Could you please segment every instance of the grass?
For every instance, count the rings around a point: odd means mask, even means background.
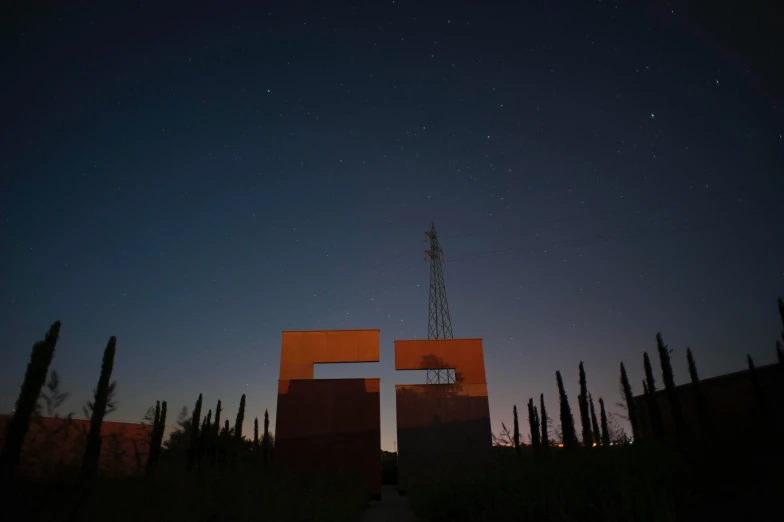
[[[14,519],[44,521],[129,521],[140,522],[175,521],[234,522],[260,520],[275,522],[336,521],[358,521],[366,504],[367,494],[362,488],[351,482],[312,476],[298,477],[248,466],[230,470],[189,474],[180,466],[161,467],[154,478],[104,478],[98,480],[88,489],[74,480],[44,481],[17,481],[7,493],[24,507],[22,512],[14,512]]]
[[[569,454],[559,449],[550,454],[517,458],[512,451],[501,455],[481,474],[418,486],[410,495],[412,508],[425,520],[440,522],[516,520],[543,521],[615,521],[656,522],[735,519],[756,520],[767,519],[780,510],[776,497],[781,492],[781,452],[725,447],[706,450],[677,451],[670,449],[626,446],[596,449]]]

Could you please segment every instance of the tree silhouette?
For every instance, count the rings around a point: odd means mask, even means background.
[[[674,378],[670,358],[670,351],[663,341],[661,333],[657,333],[656,338],[663,378],[668,399],[674,421],[680,437],[688,437],[688,427],[686,423],[678,393],[675,387]]]
[[[700,426],[701,433],[704,440],[708,440],[712,438],[714,434],[712,424],[712,420],[708,410],[707,405],[701,385],[695,361],[691,350],[687,346],[687,358],[691,382],[695,393],[695,399]]]
[[[253,448],[255,452],[258,449],[259,443],[259,427],[258,420],[257,416],[254,420],[254,427],[253,444]]]
[[[190,443],[188,453],[188,469],[192,470],[196,462],[198,456],[199,444],[199,430],[201,418],[202,400],[203,402],[202,394],[200,393],[195,405],[190,424]]]
[[[541,420],[541,441],[542,445],[545,449],[549,448],[550,444],[548,429],[549,420],[547,414],[544,401],[543,394],[540,394]]]
[[[102,444],[101,431],[102,422],[108,407],[111,377],[116,348],[116,337],[111,336],[104,352],[100,376],[91,407],[92,413],[89,433],[88,433],[82,467],[83,476],[89,480],[97,474]]]
[[[112,381],[109,386],[107,394],[107,401],[106,410],[103,417],[112,413],[117,410],[118,406],[116,399],[116,391],[117,383],[116,381]],[[83,413],[88,420],[92,418],[94,407],[94,401],[87,400],[82,408]],[[93,392],[94,396],[96,392],[94,388]]]
[[[589,392],[589,404],[591,420],[591,424],[595,442],[598,445],[601,439],[601,433],[597,419],[593,400],[591,395]]]
[[[155,429],[155,455],[154,466],[158,467],[157,466],[159,460],[160,450],[164,435],[166,425],[167,411],[167,402],[163,401],[161,406],[161,410],[160,417],[158,421],[158,426],[156,431]]]
[[[781,340],[776,340],[776,345],[777,359],[780,365],[784,365],[784,352],[782,349],[782,341],[784,341],[784,300],[780,297],[777,301],[778,306],[778,310],[782,324],[782,330],[780,334]]]
[[[215,428],[214,428],[216,437],[219,434],[221,425],[220,420],[221,422],[221,417],[222,409],[221,400],[218,400],[216,408],[215,421]]]
[[[6,428],[5,442],[0,457],[0,478],[3,482],[12,480],[18,466],[25,437],[29,428],[30,419],[33,414],[52,361],[61,326],[60,321],[56,321],[50,327],[43,341],[36,342],[33,347],[30,360],[27,367],[24,380],[11,418]]]
[[[661,440],[664,432],[661,414],[655,394],[656,392],[655,381],[649,355],[644,351],[644,359],[645,381],[644,385],[645,393],[654,434],[657,439]]]
[[[747,354],[747,361],[749,370],[749,374],[757,401],[758,407],[758,412],[765,426],[768,430],[770,434],[774,434],[774,422],[775,424],[774,414],[771,410],[768,400],[761,383],[753,360],[750,354]]]
[[[49,379],[40,394],[35,410],[35,415],[39,417],[42,413],[43,407],[41,403],[42,400],[46,408],[46,413],[48,417],[55,418],[59,418],[58,409],[64,402],[69,397],[69,393],[60,391],[60,381],[58,371],[52,370],[49,375]]]
[[[573,417],[561,376],[560,371],[556,371],[556,376],[559,393],[561,430],[562,432],[562,441],[565,448],[572,448],[577,446],[578,442],[576,436]]]
[[[539,447],[541,442],[540,419],[537,406],[533,406],[534,420],[534,434],[536,442],[536,447]],[[534,400],[530,399],[531,403]]]
[[[167,414],[167,401],[163,401],[162,404],[160,417],[158,427],[158,446],[159,448],[162,442],[165,429]]]
[[[540,436],[538,422],[536,418],[535,408],[533,403],[533,399],[529,399],[528,406],[529,427],[531,436],[531,444],[534,449],[539,448]]]
[[[161,412],[161,406],[160,401],[156,401],[156,405],[153,416],[152,421],[153,428],[151,434],[147,460],[146,473],[149,477],[153,475],[157,463],[156,446],[158,442],[158,434]],[[145,414],[145,419],[148,417]]]
[[[271,461],[271,454],[269,426],[269,419],[268,410],[265,409],[264,420],[264,430],[263,434],[262,439],[263,461],[265,466]]]
[[[516,405],[513,405],[513,444],[516,452],[519,457],[520,451],[520,434],[518,416],[517,409]]]
[[[601,429],[602,445],[606,446],[610,446],[610,436],[607,417],[604,402],[602,398],[599,398],[600,409],[601,423]]]
[[[221,419],[222,405],[221,400],[218,400],[216,407],[215,421],[213,425],[212,432],[210,435],[210,442],[209,449],[213,465],[216,464],[218,451],[218,445],[221,426]]]
[[[588,397],[586,376],[582,360],[579,364],[579,384],[580,390],[578,396],[578,404],[581,420],[583,446],[590,447],[593,445],[593,439],[588,404]]]
[[[637,440],[639,435],[639,427],[635,403],[634,402],[633,394],[624,365],[621,361],[620,365],[621,377],[621,385],[626,404],[628,417],[632,430],[632,434],[635,440]]]
[[[190,446],[191,436],[191,428],[192,416],[189,415],[187,406],[183,406],[179,412],[176,422],[177,428],[170,433],[165,445],[169,452],[182,452],[186,453]]]
[[[240,403],[235,423],[234,434],[237,439],[240,440],[242,439],[242,429],[244,420],[246,397],[243,393]]]

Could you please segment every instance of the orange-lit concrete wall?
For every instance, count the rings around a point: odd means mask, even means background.
[[[24,442],[20,464],[20,474],[50,477],[80,469],[90,424],[90,420],[58,418],[33,418]],[[101,430],[102,441],[99,474],[107,476],[131,476],[143,474],[146,464],[152,427],[148,425],[104,421]],[[0,447],[4,445],[6,428],[11,417],[7,415],[0,415]]]
[[[275,462],[289,470],[305,472],[339,473],[359,477],[365,481],[372,497],[379,497],[381,492],[380,411],[380,379],[313,379],[313,363],[379,362],[379,330],[346,330],[341,331],[293,331],[283,332],[280,376],[276,417]]]
[[[398,484],[400,490],[406,491],[418,482],[461,473],[470,473],[474,467],[483,463],[491,456],[492,441],[487,388],[481,339],[395,341],[395,356],[396,370],[417,370],[439,368],[454,368],[456,380],[455,384],[421,385],[396,385],[397,436],[398,440]]]

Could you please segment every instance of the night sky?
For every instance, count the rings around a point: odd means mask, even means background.
[[[556,370],[561,369],[577,417],[577,363],[584,360],[590,390],[618,413],[618,362],[625,361],[636,394],[641,392],[643,350],[654,356],[657,330],[673,350],[676,383],[687,382],[686,347],[691,346],[703,378],[743,369],[747,351],[759,365],[775,361],[774,342],[780,331],[775,299],[784,293],[784,245],[781,236],[784,158],[780,73],[784,46],[753,40],[742,19],[730,13],[719,23],[693,2],[635,1],[384,2],[217,2],[161,8],[158,2],[59,2],[6,10],[2,27],[2,81],[0,152],[0,412],[12,410],[33,345],[58,318],[64,324],[53,365],[71,396],[61,412],[78,413],[98,380],[102,351],[111,334],[119,338],[115,363],[119,408],[108,420],[138,422],[154,400],[168,400],[171,420],[202,391],[207,411],[220,397],[233,421],[241,393],[247,394],[246,435],[267,407],[274,425],[281,329],[381,329],[381,363],[316,367],[316,377],[380,377],[382,381],[382,448],[392,450],[395,442],[394,384],[425,382],[424,372],[394,372],[393,340],[427,337],[428,275],[423,234],[434,220],[446,258],[444,272],[455,337],[483,337],[493,429],[511,423],[511,409],[544,392],[551,412],[557,412]]]

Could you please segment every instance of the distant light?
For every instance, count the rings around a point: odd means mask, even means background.
[[[651,120],[652,119],[656,118],[655,117],[655,114],[654,113],[650,113]]]

